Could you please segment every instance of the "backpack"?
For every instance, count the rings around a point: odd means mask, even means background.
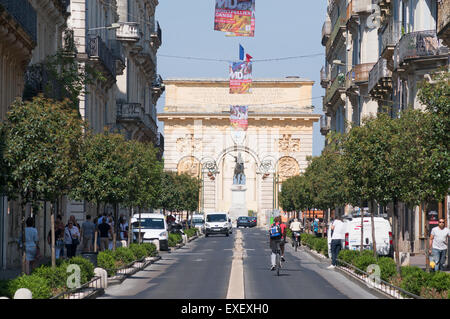
[[[280,239],[282,236],[281,226],[278,224],[272,224],[269,230],[270,238],[273,239]]]

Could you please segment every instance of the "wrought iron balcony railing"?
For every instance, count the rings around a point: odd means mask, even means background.
[[[333,29],[328,40],[326,44],[326,51],[329,52],[329,50],[332,46],[338,35],[340,30],[345,30],[346,26],[347,19],[346,18],[347,13],[345,11],[341,13],[341,14],[337,20],[333,27]]]
[[[3,12],[2,8],[6,10],[19,24],[26,32],[35,43],[37,43],[37,14],[35,10],[28,0],[0,0],[0,14],[2,10]]]
[[[348,73],[352,74],[350,78],[353,83],[358,84],[368,82],[369,78],[369,73],[375,64],[376,63],[365,63],[361,64],[355,65],[353,69]]]
[[[115,80],[116,76],[116,60],[112,52],[106,45],[103,41],[100,36],[95,37],[88,38],[88,54],[90,58],[100,60],[103,65],[110,74]]]
[[[395,52],[394,67],[396,68],[402,64],[407,60],[439,56],[445,56],[449,54],[449,49],[440,42],[442,41],[438,39],[435,30],[431,30],[429,31],[421,31],[404,34],[395,48]]]
[[[329,117],[325,115],[321,115],[320,120],[320,130],[323,135],[326,135],[330,130],[331,126],[329,122]]]
[[[383,57],[387,59],[390,59],[393,50],[397,44],[401,37],[402,31],[402,27],[400,22],[390,22],[382,32],[381,35],[381,52]],[[389,57],[389,52],[386,51],[390,49],[391,51],[390,55]]]
[[[156,46],[156,48],[159,48],[161,46],[162,42],[162,31],[160,27],[159,22],[157,22],[155,30],[151,33],[152,45],[152,46]]]
[[[335,94],[337,92],[340,90],[344,90],[345,88],[345,75],[343,74],[339,74],[334,78],[333,82],[327,91],[326,94],[324,101],[324,103],[329,103]]]
[[[387,60],[383,58],[380,58],[369,73],[368,91],[370,92],[375,90],[380,86],[382,86],[382,82],[383,80],[392,78],[392,72],[388,69],[387,64]]]

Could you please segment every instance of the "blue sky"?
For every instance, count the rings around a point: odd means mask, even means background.
[[[215,0],[160,0],[156,10],[156,18],[161,26],[163,43],[158,52],[158,72],[163,78],[184,77],[204,77],[224,78],[228,76],[228,62],[214,62],[169,58],[162,55],[234,60],[239,59],[239,43],[256,60],[299,56],[326,52],[321,44],[321,32],[326,13],[326,0],[256,0],[256,29],[254,38],[238,37],[226,37],[224,32],[213,31],[214,21],[214,10]],[[253,67],[253,78],[267,78],[291,76],[298,76],[315,81],[312,94],[313,98],[312,102],[315,107],[314,113],[322,114],[322,97],[325,91],[320,86],[320,70],[324,63],[324,55],[299,59],[255,63]],[[319,156],[323,148],[324,140],[320,133],[319,123],[315,123],[313,141],[313,156]],[[164,93],[158,102],[158,112],[162,111],[165,99]],[[162,127],[163,123],[157,123]]]

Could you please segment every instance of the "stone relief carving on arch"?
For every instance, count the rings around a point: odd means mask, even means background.
[[[200,152],[202,149],[202,139],[198,139],[194,138],[194,134],[186,134],[185,136],[177,139],[176,142],[176,147],[177,151],[183,154],[191,154],[195,152]]]
[[[181,159],[178,164],[177,169],[178,174],[186,174],[192,177],[199,177],[200,175],[200,170],[201,164],[200,166],[200,161],[195,158],[196,157],[189,156]]]
[[[290,153],[295,153],[300,151],[300,139],[298,138],[292,138],[292,134],[283,134],[283,137],[278,140],[278,144],[279,152],[283,154],[283,155],[287,155]]]
[[[291,177],[299,174],[300,172],[300,168],[298,163],[294,158],[287,156],[286,156],[279,159],[277,167],[277,174],[279,178],[280,183],[281,182]]]

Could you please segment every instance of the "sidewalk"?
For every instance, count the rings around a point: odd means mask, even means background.
[[[426,269],[426,259],[425,254],[415,254],[414,256],[410,256],[410,266],[416,266],[424,270]],[[448,266],[447,267],[444,271],[447,273],[450,273],[450,270]]]
[[[21,265],[20,267],[14,268],[10,268],[3,270],[4,269],[0,269],[0,280],[6,280],[13,279],[20,276],[22,272],[22,270]],[[46,264],[50,262],[50,258],[48,257],[44,257],[40,259],[36,267],[38,267],[42,265],[42,264]]]

